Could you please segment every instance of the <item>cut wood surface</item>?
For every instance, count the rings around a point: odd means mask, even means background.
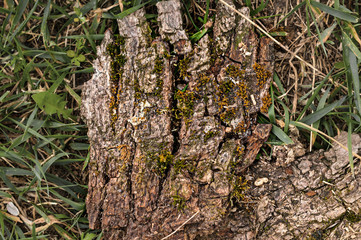
[[[357,217],[361,207],[358,181],[344,171],[345,164],[333,171],[332,165],[344,160],[327,156],[321,151],[281,164],[272,164],[267,161],[254,162],[259,149],[267,139],[271,129],[270,125],[257,123],[257,113],[266,112],[270,102],[269,89],[273,71],[273,45],[270,39],[258,37],[251,25],[220,2],[216,7],[217,12],[212,31],[195,44],[190,42],[183,28],[181,4],[176,0],[157,2],[160,37],[152,39],[143,8],[118,21],[120,36],[113,36],[109,30],[98,50],[98,58],[94,63],[95,74],[84,86],[82,98],[82,115],[88,126],[88,134],[90,143],[89,190],[87,201],[90,228],[102,228],[106,239],[289,239],[323,235],[349,237],[352,231],[345,231],[346,227],[361,227],[351,221],[349,216]],[[249,8],[241,8],[242,14],[249,15]],[[233,6],[232,1],[226,1]]]

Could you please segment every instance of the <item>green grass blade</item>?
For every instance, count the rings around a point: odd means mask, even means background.
[[[7,187],[11,189],[12,191],[18,195],[20,194],[20,193],[15,186],[7,177],[3,169],[3,167],[0,167],[0,177]]]
[[[310,1],[310,2],[312,6],[313,6],[321,10],[322,11],[327,13],[335,17],[349,22],[356,23],[360,20],[359,19],[358,17],[346,12],[335,9],[328,6],[319,2],[317,2],[313,0]]]
[[[28,129],[30,134],[34,135],[36,137],[41,139],[46,142],[46,143],[51,145],[62,152],[65,152],[57,146],[57,145],[50,141],[46,138],[37,132],[32,129]],[[26,127],[25,125],[21,123],[14,119],[10,118],[8,118],[8,119],[16,124],[22,128],[25,129]]]
[[[360,87],[359,70],[356,57],[352,51],[348,48],[345,50],[348,51],[347,58],[348,64],[345,64],[349,66],[349,76],[352,78],[353,88],[354,93],[353,93],[357,109],[359,114],[361,114],[361,104],[360,91]]]
[[[48,25],[47,23],[50,11],[51,1],[52,0],[48,0],[47,4],[44,10],[43,19],[41,25],[41,33],[43,36],[44,44],[47,45],[50,41],[49,33],[47,25]]]
[[[8,150],[1,147],[0,150],[0,157],[4,157],[16,162],[16,163],[27,166],[31,166],[29,165],[28,165],[27,161],[24,161],[21,155],[12,151],[8,151]]]
[[[94,40],[103,40],[104,36],[104,34],[89,34],[89,38],[90,37]],[[69,36],[63,36],[60,38],[69,39],[84,39],[84,35],[73,35]]]
[[[269,118],[271,123],[274,124],[276,123],[275,111],[274,100],[274,94],[273,87],[272,85],[270,86],[271,98],[272,102],[270,108],[269,107],[268,112]]]
[[[28,130],[36,115],[38,110],[37,106],[35,106],[33,111],[28,119],[26,125],[26,129],[25,127],[23,136],[25,136],[26,135]]]
[[[148,4],[152,2],[154,0],[151,0],[146,2],[133,7],[123,11],[124,12],[118,13],[120,14],[114,15],[115,20],[116,19],[121,19],[125,17],[126,16],[127,16],[143,7]]]
[[[272,133],[276,135],[284,144],[294,144],[293,140],[280,128],[274,125],[273,125],[272,129]]]
[[[5,175],[10,176],[34,176],[34,173],[32,171],[20,168],[4,167],[2,169],[5,174]]]
[[[18,26],[10,37],[9,42],[13,42],[12,41],[17,34],[21,31],[29,20],[32,15],[34,12],[39,2],[39,0],[37,0],[34,5],[33,7],[27,15],[26,19]]]
[[[81,151],[82,150],[87,150],[89,149],[89,145],[88,143],[84,143],[74,142],[70,144],[70,146],[72,149]]]
[[[245,0],[245,3],[248,8],[251,8],[252,7],[251,0]]]
[[[64,197],[57,192],[57,191],[50,189],[48,190],[58,198],[62,200],[66,203],[68,204],[74,209],[78,211],[82,210],[83,208],[84,210],[85,205],[84,203],[80,203],[73,201],[68,198]]]
[[[0,192],[0,197],[7,198],[11,198],[12,197],[9,193],[1,191]]]
[[[71,195],[72,197],[77,199],[79,195],[85,195],[86,193],[86,191],[82,188],[80,186],[76,185],[75,184],[60,178],[59,177],[52,174],[46,173],[46,177],[48,181],[53,183]]]
[[[332,68],[331,70],[325,77],[321,82],[317,88],[315,89],[313,94],[308,100],[305,106],[299,115],[299,116],[296,121],[298,121],[300,119],[310,106],[314,100],[318,95],[323,86],[327,80],[330,76],[333,70]]]
[[[79,105],[80,107],[81,103],[81,97],[69,86],[66,82],[65,87],[68,92],[76,101]]]
[[[86,158],[85,159],[84,164],[82,170],[83,171],[84,171],[89,163],[90,159],[90,151],[89,151]]]
[[[265,9],[268,4],[269,0],[265,0],[267,1],[265,3],[264,0],[262,0],[261,4],[255,9],[253,10],[251,10],[250,15],[253,16],[254,16],[260,12]]]
[[[0,98],[0,103],[4,102],[4,100],[10,92],[11,91],[6,91]]]
[[[326,89],[325,93],[322,96],[317,106],[317,110],[319,110],[323,109],[329,96],[329,91],[330,93],[331,86],[330,86]],[[317,121],[313,124],[313,126],[315,129],[319,129],[320,123],[321,121],[319,120]],[[317,132],[314,132],[313,138],[316,139],[316,138],[318,134]]]
[[[301,7],[306,4],[306,1],[303,1],[296,6],[287,14],[276,24],[278,25],[286,19],[295,12]]]
[[[322,109],[315,112],[301,119],[301,122],[306,123],[304,124],[310,125],[314,123],[319,120],[337,107],[341,105],[346,99],[346,96],[344,96],[344,97],[337,101],[336,101]]]
[[[183,0],[182,1],[183,5],[186,11],[186,13],[190,21],[191,21],[197,32],[200,31],[199,27],[194,23],[193,19],[190,14],[189,11],[189,10],[185,1]]]
[[[19,1],[19,5],[16,7],[16,11],[15,16],[13,20],[12,25],[9,32],[12,33],[15,28],[18,24],[25,10],[27,5],[28,5],[29,0],[21,0],[23,1]]]
[[[41,50],[24,50],[23,52],[24,56],[27,56],[37,58],[54,59],[60,61],[64,63],[70,63],[70,59],[67,56],[66,52],[49,51]]]
[[[209,11],[210,5],[210,0],[206,0],[206,12],[204,17],[203,24],[206,24],[208,20]]]
[[[316,30],[320,43],[324,52],[326,57],[328,57],[327,54],[326,47],[325,49],[324,42],[322,40],[321,33],[320,31],[315,17],[313,11],[310,11],[310,14],[313,20]]]
[[[306,14],[306,19],[307,33],[309,37],[311,37],[310,22],[310,16],[309,16],[311,11],[309,6],[307,4],[306,8],[306,12],[305,10]]]
[[[47,161],[42,167],[42,171],[45,173],[54,162],[58,160],[58,159],[63,157],[67,155],[68,154],[62,153],[60,153],[56,155]]]
[[[86,38],[89,42],[93,50],[93,52],[96,52],[96,45],[89,32],[87,28],[87,26],[84,22],[84,24],[82,24],[83,29],[85,33]]]
[[[350,37],[349,38],[348,34],[343,31],[342,30],[343,42],[346,45],[344,46],[350,48],[350,49],[355,55],[359,60],[360,62],[361,58],[361,53],[359,49],[354,43]]]
[[[285,113],[284,120],[285,121],[284,132],[287,133],[288,131],[290,120],[290,116],[289,111],[290,113],[289,109],[286,104],[279,100],[278,99],[278,103],[282,105],[283,108]]]
[[[286,101],[287,104],[289,101],[284,88],[283,87],[283,83],[282,85],[281,81],[278,76],[276,72],[275,74],[274,72],[273,79],[281,93],[282,93],[283,96],[284,94],[284,98]]]
[[[49,89],[48,91],[52,93],[56,93],[55,92],[60,85],[64,80],[66,75],[66,73],[63,73],[62,75],[57,78],[57,79],[52,85]]]
[[[98,1],[96,0],[91,0],[81,8],[80,11],[83,15],[87,14],[89,11],[96,8],[96,5]]]

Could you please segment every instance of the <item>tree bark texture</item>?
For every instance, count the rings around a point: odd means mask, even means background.
[[[183,28],[181,5],[178,0],[157,2],[159,30],[160,37],[153,39],[143,8],[118,21],[120,36],[115,38],[108,30],[102,43],[98,48],[98,57],[94,64],[95,72],[91,80],[86,83],[83,90],[82,115],[88,126],[88,136],[91,144],[89,170],[89,192],[86,200],[90,228],[102,228],[106,239],[217,239],[288,239],[326,232],[324,223],[342,217],[348,211],[344,202],[338,200],[330,192],[336,185],[322,183],[323,173],[330,163],[324,163],[323,151],[315,153],[316,158],[311,160],[307,158],[291,161],[288,166],[275,165],[261,161],[249,170],[259,149],[268,136],[271,125],[256,123],[257,112],[266,112],[270,102],[269,89],[273,68],[273,44],[268,38],[258,38],[250,24],[219,2],[215,21],[207,23],[214,33],[205,35],[196,45],[191,43]],[[268,178],[263,185],[252,186],[252,182],[262,177]],[[358,213],[359,205],[354,203],[356,199],[348,199],[354,213]],[[241,8],[241,12],[249,16],[248,8]],[[333,172],[326,176],[328,180],[336,176]],[[339,183],[341,192],[347,182]],[[356,185],[353,191],[358,187],[356,180],[351,180]]]

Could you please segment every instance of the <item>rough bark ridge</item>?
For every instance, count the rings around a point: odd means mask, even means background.
[[[213,37],[206,35],[193,47],[182,27],[181,6],[178,0],[157,3],[160,38],[152,39],[144,10],[140,10],[118,21],[120,36],[114,39],[110,32],[106,33],[102,44],[98,49],[98,58],[94,63],[95,72],[91,80],[84,86],[82,114],[89,128],[88,135],[91,143],[89,172],[89,189],[87,204],[90,228],[103,228],[106,239],[160,239],[171,233],[196,213],[188,223],[168,239],[253,239],[257,236],[266,240],[267,230],[276,228],[276,223],[272,220],[284,215],[272,215],[278,206],[275,188],[246,192],[245,181],[240,177],[252,163],[260,147],[267,138],[270,130],[269,125],[256,125],[257,112],[266,110],[270,102],[268,93],[273,67],[272,43],[266,38],[258,39],[251,26],[222,4],[218,3],[216,19],[213,25]],[[241,208],[243,199],[262,200],[247,208]],[[279,174],[272,181],[281,188],[285,175]],[[256,209],[257,218],[253,217],[250,209]],[[248,15],[248,9],[243,7],[242,12]],[[268,171],[276,168],[267,164]],[[248,179],[257,178],[250,174]]]

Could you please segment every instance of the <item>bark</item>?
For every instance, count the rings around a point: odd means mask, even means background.
[[[296,160],[289,166],[274,166],[267,162],[259,162],[256,169],[247,170],[253,163],[258,150],[267,139],[271,125],[256,124],[256,119],[258,111],[266,111],[270,101],[268,93],[273,69],[273,48],[270,39],[257,37],[250,25],[221,3],[217,5],[217,12],[211,36],[207,34],[196,44],[191,44],[183,28],[181,5],[177,0],[157,2],[160,37],[153,40],[142,9],[118,21],[120,37],[115,38],[108,30],[102,43],[98,48],[98,58],[94,63],[95,72],[91,80],[85,84],[83,94],[82,115],[88,126],[88,134],[91,145],[89,171],[89,192],[86,200],[90,228],[101,228],[108,239],[161,239],[171,234],[167,239],[285,239],[289,236],[308,236],[315,230],[322,229],[324,220],[335,219],[345,214],[335,199],[326,202],[318,191],[330,188],[316,180],[310,181],[330,165],[323,165],[322,157],[312,161]],[[260,187],[249,186],[251,182],[261,176],[269,181]],[[307,167],[320,169],[307,178],[303,176]],[[303,192],[309,189],[317,193],[312,198]],[[309,207],[316,197],[321,207]],[[315,223],[302,219],[310,213]],[[249,14],[248,8],[241,8],[243,14]],[[330,208],[332,213],[324,216]]]

